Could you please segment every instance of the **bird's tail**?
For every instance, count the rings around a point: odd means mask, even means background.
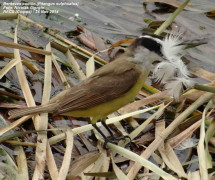
[[[12,119],[28,115],[32,114],[45,113],[51,113],[56,110],[56,109],[58,106],[57,102],[52,104],[42,105],[33,107],[29,107],[25,108],[17,109],[9,111],[8,114],[11,116],[8,118]]]

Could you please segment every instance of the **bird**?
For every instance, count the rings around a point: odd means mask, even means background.
[[[49,103],[45,105],[39,105],[39,106],[23,108],[9,111],[10,118],[12,119],[32,114],[45,113],[51,113],[54,115],[61,115],[77,117],[91,117],[91,122],[94,128],[105,138],[105,136],[97,126],[96,122],[100,120],[104,126],[106,126],[105,121],[108,115],[116,111],[122,107],[133,101],[143,86],[149,74],[152,67],[152,62],[157,61],[167,60],[169,56],[173,57],[175,52],[176,56],[179,52],[176,47],[182,42],[171,40],[173,39],[167,38],[163,39],[157,36],[148,35],[144,35],[137,38],[126,48],[124,52],[113,61],[96,70],[92,75],[75,86],[68,89],[64,96],[59,98],[54,102]]]

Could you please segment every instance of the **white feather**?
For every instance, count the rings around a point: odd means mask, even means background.
[[[178,46],[181,42],[179,38],[180,38],[181,35],[176,35],[173,33],[169,34],[171,35],[165,37],[165,38],[162,42],[162,51],[165,57],[167,57],[169,61],[170,61],[174,60],[173,61],[177,58],[181,57],[182,56],[183,48],[185,47],[181,46]]]
[[[175,73],[175,70],[174,65],[167,61],[162,61],[164,62],[160,62],[159,65],[158,63],[154,70],[153,75],[153,76],[157,82],[163,83],[162,84],[167,82],[170,78],[172,78]]]
[[[194,83],[191,79],[191,78],[190,78],[179,77],[175,78],[171,80],[165,84],[165,89],[169,90],[169,92],[170,96],[175,97],[173,98],[178,99],[180,95],[180,94],[184,89],[183,90],[184,86],[186,88],[192,87],[194,84]]]
[[[164,84],[165,84],[165,88],[169,90],[170,95],[177,99],[180,95],[180,94],[184,87],[188,88],[193,86],[194,83],[191,80],[189,71],[188,71],[186,66],[181,59],[183,53],[184,46],[178,44],[181,44],[180,37],[182,35],[176,35],[172,34],[168,36],[161,42],[162,44],[162,52],[164,56],[164,61],[160,63],[155,67],[153,75],[156,80]]]

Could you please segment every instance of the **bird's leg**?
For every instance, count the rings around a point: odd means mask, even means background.
[[[108,127],[105,121],[106,120],[101,120],[101,123],[109,133],[112,138],[114,138],[114,135],[110,128]]]
[[[118,137],[114,136],[113,132],[111,130],[108,126],[105,121],[107,119],[102,119],[101,122],[102,124],[106,129],[109,133],[111,137],[112,138],[108,140],[111,142],[111,141],[114,142],[121,140],[126,140],[126,138],[130,140],[128,141],[131,141],[131,138],[128,136],[122,136]]]
[[[110,139],[107,138],[101,130],[96,124],[97,123],[92,123],[92,126],[100,133],[104,140],[103,148],[107,150],[107,143],[112,143],[116,144],[116,140],[113,139],[115,139],[113,135],[113,134],[109,128],[105,123],[103,120],[102,123],[107,130],[111,135],[112,138]]]
[[[106,147],[107,143],[109,143],[110,142],[104,134],[96,124],[97,123],[94,124],[93,122],[92,126],[100,133],[98,134],[101,134],[104,140],[103,148],[107,150],[107,145]]]
[[[92,123],[92,125],[102,137],[103,137],[104,141],[103,147],[106,149],[108,148],[106,146],[108,142],[109,143],[117,144],[119,140],[124,140],[122,139],[126,140],[124,139],[129,138],[131,142],[131,140],[129,136],[115,137],[113,133],[110,129],[105,122],[106,121],[101,121],[102,124],[107,130],[109,132],[111,136],[111,138],[107,138],[101,130],[96,124],[97,123]]]
[[[99,135],[100,133],[105,140],[108,138],[104,135],[104,134],[96,124],[97,123],[94,124],[93,122],[92,126],[99,132]]]

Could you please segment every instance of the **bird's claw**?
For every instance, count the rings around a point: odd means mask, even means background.
[[[129,144],[131,142],[131,138],[130,137],[126,135],[127,136],[122,136],[116,137],[106,138],[104,141],[103,148],[107,150],[107,143],[117,144],[115,145],[117,145],[120,140],[124,140],[125,141],[127,139],[129,139]]]

